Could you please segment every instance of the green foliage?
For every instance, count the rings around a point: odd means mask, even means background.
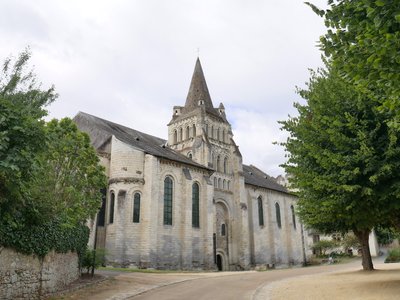
[[[360,241],[363,255],[363,270],[372,270],[373,266],[368,243],[369,234],[373,227],[399,220],[400,198],[400,173],[396,170],[400,169],[400,132],[388,124],[393,118],[395,112],[389,111],[383,113],[380,109],[380,103],[355,89],[352,85],[343,80],[339,71],[328,65],[326,70],[312,73],[307,89],[298,91],[306,101],[305,105],[295,104],[300,116],[281,122],[283,129],[289,132],[290,136],[283,145],[288,153],[288,160],[284,166],[287,173],[291,175],[291,186],[299,191],[298,212],[303,221],[310,227],[327,234],[335,232],[345,233],[352,230]]]
[[[347,232],[351,230],[356,233],[363,231],[368,232],[376,225],[387,221],[391,216],[396,215],[400,207],[400,173],[396,170],[400,169],[400,154],[399,133],[386,124],[390,114],[383,114],[378,110],[375,102],[354,90],[353,86],[344,81],[335,69],[328,66],[327,70],[312,73],[308,88],[298,92],[306,101],[305,105],[295,104],[300,115],[281,122],[283,129],[289,132],[290,136],[283,145],[288,153],[288,161],[284,166],[287,173],[292,175],[290,184],[299,191],[298,213],[307,225],[324,233]]]
[[[378,242],[381,245],[388,245],[392,243],[394,239],[398,239],[400,238],[400,234],[399,229],[391,227],[387,227],[377,226],[375,229],[376,234]]]
[[[326,255],[326,251],[335,249],[336,248],[341,245],[336,241],[334,240],[321,240],[319,241],[314,243],[312,247],[313,249],[322,253],[322,255]]]
[[[389,124],[399,126],[400,116],[399,110],[400,100],[400,58],[399,54],[400,42],[400,2],[396,0],[365,0],[361,1],[347,0],[329,0],[330,7],[326,11],[320,10],[309,4],[318,15],[323,16],[328,29],[326,34],[321,37],[321,47],[334,66],[340,70],[341,76],[368,97],[374,99],[382,105],[381,109],[395,112]]]
[[[389,251],[388,255],[384,262],[387,263],[395,263],[400,262],[400,248],[396,248],[389,250]]]
[[[97,248],[99,249],[86,249],[82,264],[82,269],[86,269],[88,274],[89,273],[91,269],[97,269],[105,264],[105,257],[106,253],[105,249]]]
[[[31,183],[31,195],[36,203],[42,203],[44,209],[37,209],[38,215],[43,220],[46,216],[50,218],[55,215],[60,216],[70,225],[82,222],[93,216],[98,210],[101,205],[101,200],[102,196],[100,191],[106,184],[106,178],[104,174],[104,168],[99,165],[99,160],[87,134],[79,131],[73,121],[67,117],[61,120],[53,120],[46,124],[47,148],[41,154],[39,158],[39,169]]]
[[[65,253],[70,250],[75,251],[80,255],[85,251],[89,235],[89,230],[87,226],[83,225],[69,226],[65,226],[58,218],[54,218],[52,221],[36,226],[28,226],[16,220],[13,222],[6,222],[2,221],[0,224],[0,245],[13,248],[22,253],[29,254],[35,254],[43,258],[47,253],[53,249],[57,252]]]
[[[359,239],[354,235],[355,234],[350,232],[346,234],[345,234],[341,242],[341,245],[346,249],[354,248],[357,249],[361,247],[361,245]]]
[[[26,70],[28,61],[30,57],[30,53],[27,49],[14,62],[11,58],[6,60],[0,73],[0,218],[7,218],[18,212],[24,205],[24,199],[26,199],[26,183],[29,181],[36,166],[36,154],[43,149],[45,145],[45,139],[44,124],[42,117],[46,115],[44,107],[53,101],[57,96],[54,91],[53,87],[46,90],[41,90],[40,85],[36,83],[35,75],[30,71]]]
[[[360,240],[363,251],[363,268],[369,270],[373,269],[368,244],[368,234],[373,227],[383,223],[386,227],[390,222],[400,227],[399,208],[400,196],[399,179],[395,172],[399,167],[396,161],[399,154],[398,142],[400,125],[400,61],[398,53],[400,42],[400,2],[393,0],[328,0],[329,8],[324,11],[307,2],[317,15],[324,17],[327,33],[321,37],[321,47],[329,64],[328,71],[312,77],[308,89],[299,93],[309,102],[304,106],[297,106],[301,116],[284,122],[284,128],[290,132],[291,136],[285,145],[290,155],[286,170],[294,175],[295,187],[300,188],[300,214],[305,222],[323,232],[340,231],[345,232],[352,230]],[[302,175],[302,170],[308,174]]]
[[[86,134],[79,132],[72,120],[64,119],[60,121],[54,120],[46,124],[42,119],[47,113],[44,108],[56,98],[55,89],[41,90],[33,73],[25,71],[31,54],[25,50],[14,63],[8,58],[4,64],[0,79],[0,245],[10,247],[27,254],[35,254],[42,257],[52,249],[62,253],[71,250],[83,255],[88,241],[88,229],[84,224],[89,217],[93,216],[102,203],[100,189],[105,186],[105,177],[103,168],[99,166],[97,156]]]

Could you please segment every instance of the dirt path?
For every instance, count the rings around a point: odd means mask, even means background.
[[[255,299],[292,300],[302,299],[313,300],[330,300],[334,299],[369,300],[385,300],[400,299],[400,264],[386,264],[375,262],[375,271],[367,272],[361,270],[360,266],[354,267],[344,271],[340,271],[328,274],[311,275],[292,278],[266,285],[259,292]]]
[[[113,275],[110,280],[97,285],[82,289],[54,299],[74,299],[79,300],[94,299],[98,300],[107,299],[132,299],[136,300],[151,299],[183,299],[187,300],[194,299],[198,300],[205,299],[227,299],[231,300],[238,299],[266,299],[266,295],[273,294],[276,289],[271,289],[270,283],[284,281],[294,277],[317,274],[351,269],[360,268],[360,262],[358,261],[353,263],[345,265],[331,265],[316,267],[287,269],[262,272],[221,272],[187,273],[152,274],[146,273],[119,273],[107,272]],[[273,299],[280,299],[273,296]]]

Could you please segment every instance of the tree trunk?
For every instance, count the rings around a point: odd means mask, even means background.
[[[363,270],[374,270],[372,259],[369,246],[369,235],[371,231],[372,230],[365,229],[363,230],[355,230],[353,231],[359,240],[361,244],[362,254],[362,262]]]

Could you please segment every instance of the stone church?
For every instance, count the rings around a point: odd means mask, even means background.
[[[168,125],[168,139],[166,140],[81,112],[74,119],[80,130],[88,133],[108,176],[108,186],[104,192],[103,205],[95,220],[90,222],[91,231],[90,246],[106,249],[107,265],[127,267],[167,269],[202,269],[241,270],[255,268],[267,268],[303,264],[305,259],[303,228],[294,211],[297,199],[272,178],[253,165],[244,165],[238,146],[234,142],[232,129],[222,103],[217,108],[213,105],[199,59],[197,59],[188,94],[184,106],[173,106],[172,117]]]

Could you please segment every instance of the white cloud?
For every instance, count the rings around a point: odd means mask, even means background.
[[[301,1],[285,0],[255,1],[233,0],[171,0],[167,1],[151,0],[119,1],[2,0],[0,6],[0,59],[19,52],[30,44],[37,73],[44,86],[54,84],[61,97],[49,108],[51,117],[73,116],[80,110],[165,138],[173,106],[184,104],[196,57],[198,47],[209,89],[215,106],[223,102],[234,130],[235,139],[243,154],[245,163],[253,163],[275,176],[283,171],[277,167],[283,162],[283,149],[270,143],[283,137],[276,120],[286,119],[288,113],[293,114],[292,102],[299,99],[294,92],[296,85],[302,85],[308,78],[308,68],[314,68],[320,65],[320,53],[314,45],[324,31],[323,22]],[[317,5],[325,6],[326,0],[314,0]]]
[[[278,166],[285,161],[282,147],[281,147],[272,143],[277,142],[282,142],[286,139],[287,135],[286,133],[279,130],[280,126],[276,120],[283,119],[282,116],[272,113],[266,113],[246,110],[244,109],[236,109],[228,113],[234,118],[235,122],[233,127],[234,139],[238,145],[243,157],[243,163],[256,165],[267,173],[275,176],[284,172],[282,168]]]

